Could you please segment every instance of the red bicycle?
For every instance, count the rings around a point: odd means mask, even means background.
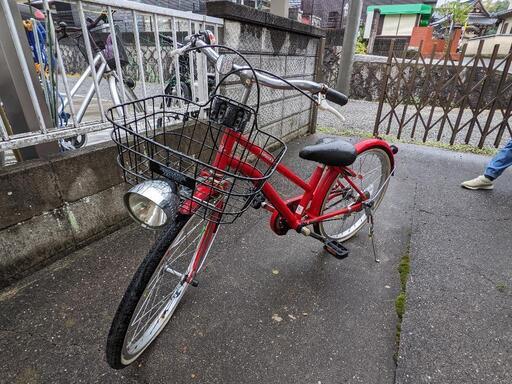
[[[164,229],[136,272],[116,312],[107,340],[107,361],[114,368],[119,369],[133,363],[166,326],[189,285],[197,286],[197,278],[221,224],[231,223],[250,207],[265,209],[271,213],[270,227],[277,235],[284,235],[291,230],[321,241],[325,249],[335,257],[344,258],[349,254],[342,242],[352,237],[368,222],[373,226],[373,213],[382,200],[394,168],[395,147],[378,138],[361,141],[355,145],[338,138],[324,138],[300,151],[299,157],[319,163],[309,179],[305,180],[280,163],[286,149],[284,141],[257,128],[260,85],[281,89],[294,89],[312,99],[320,107],[340,115],[326,100],[342,105],[347,103],[346,96],[321,84],[310,81],[284,79],[262,70],[255,69],[237,52],[227,47],[211,45],[211,34],[204,32],[191,37],[188,44],[173,53],[181,54],[193,49],[199,50],[209,58],[224,77],[220,83],[234,77],[241,79],[245,92],[240,102],[217,93],[204,105],[173,96],[156,96],[117,106],[109,111],[109,119],[114,125],[113,138],[119,149],[118,161],[127,182],[135,185],[125,196],[125,204],[131,216],[145,227]],[[276,172],[305,191],[297,196],[285,200],[267,179]],[[250,92],[255,88],[257,96],[255,106],[247,106]],[[239,56],[244,65],[233,64],[233,56]],[[230,53],[220,56],[214,48]],[[115,118],[122,108],[122,120]]]

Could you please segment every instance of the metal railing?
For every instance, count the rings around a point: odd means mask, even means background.
[[[71,44],[59,39],[59,29],[56,25],[61,14],[51,11],[48,0],[42,0],[43,10],[46,16],[46,36],[50,44],[46,44],[48,60],[47,68],[39,70],[38,75],[53,118],[53,125],[48,127],[43,118],[39,119],[39,131],[14,134],[6,130],[4,124],[0,125],[0,151],[21,148],[73,136],[86,134],[109,128],[103,112],[107,107],[131,100],[171,91],[182,96],[186,87],[192,100],[202,102],[208,99],[208,67],[204,56],[193,52],[188,55],[188,73],[183,73],[183,67],[178,60],[174,60],[166,54],[176,48],[183,37],[209,28],[217,37],[219,28],[224,24],[222,19],[124,0],[70,0],[70,13],[65,15],[67,20],[73,19],[79,33],[75,37],[70,34]],[[78,81],[68,74],[75,70],[69,70],[71,60],[82,61],[85,67]],[[88,29],[91,17],[102,13],[106,13],[105,28]],[[27,44],[27,40],[17,35],[13,25],[9,25],[11,36],[0,37],[16,39],[17,45]],[[36,71],[34,63],[24,61],[23,76],[27,80],[31,74],[27,71]],[[111,41],[99,49],[93,36],[94,32]],[[36,47],[34,54],[42,64],[43,60],[37,33],[35,33]],[[41,107],[35,94],[31,92],[31,101],[37,113]],[[128,79],[124,67],[129,67],[137,79]],[[31,19],[32,26],[37,31],[39,21]],[[3,7],[5,0],[1,0],[3,12],[10,12],[8,7]],[[90,105],[95,95],[97,103],[96,108]],[[84,96],[79,93],[84,86],[88,89]],[[17,53],[20,59],[24,58],[20,47]],[[108,58],[106,53],[113,54],[113,60]],[[9,20],[14,21],[13,15],[7,15]],[[163,46],[163,37],[168,45]],[[105,83],[109,84],[107,88],[101,86]],[[32,83],[26,81],[27,88]],[[108,94],[110,99],[102,97]],[[81,99],[78,106],[77,99]]]

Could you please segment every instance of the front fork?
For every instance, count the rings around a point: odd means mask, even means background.
[[[204,213],[209,216],[205,219],[206,223],[199,246],[197,248],[192,267],[183,280],[193,286],[197,286],[197,281],[194,279],[197,273],[201,268],[210,249],[215,239],[219,225],[218,223],[222,216],[223,205],[222,192],[216,190],[209,185],[215,186],[216,189],[225,190],[228,186],[230,180],[226,180],[224,174],[214,173],[213,169],[202,171],[193,192],[193,199],[189,199],[184,202],[180,209],[180,213],[187,215],[192,215],[203,206],[196,201],[201,201],[207,205],[212,204],[211,210],[211,212]],[[230,128],[225,128],[221,141],[214,160],[212,166],[222,170],[229,168],[231,156],[236,139],[230,132]]]

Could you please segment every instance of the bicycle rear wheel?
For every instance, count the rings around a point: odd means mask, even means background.
[[[370,199],[375,198],[373,208],[375,211],[380,204],[387,188],[387,183],[391,170],[391,160],[387,152],[382,149],[377,147],[373,147],[361,152],[357,157],[351,168],[357,175],[351,178],[360,190],[366,193]],[[340,217],[328,220],[319,223],[314,226],[315,232],[327,238],[342,242],[351,238],[357,234],[367,222],[367,217],[363,210]],[[358,201],[359,197],[358,193],[348,184],[341,174],[332,183],[324,199],[321,210],[321,215],[348,207],[354,204]]]
[[[188,278],[192,272],[199,272],[203,264],[217,233],[218,224],[205,220],[199,216],[181,216],[163,231],[148,254],[139,267],[126,291],[113,320],[107,340],[106,353],[108,363],[112,368],[121,369],[134,362],[156,338],[169,321],[190,284]]]

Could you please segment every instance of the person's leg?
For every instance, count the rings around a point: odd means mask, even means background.
[[[461,186],[465,188],[474,190],[479,189],[484,189],[488,190],[493,189],[493,181],[503,173],[506,168],[512,165],[512,138],[508,142],[489,163],[483,175],[478,176],[474,179],[463,182]]]
[[[492,181],[497,178],[502,174],[505,169],[512,165],[512,138],[508,142],[489,163],[483,175]]]

